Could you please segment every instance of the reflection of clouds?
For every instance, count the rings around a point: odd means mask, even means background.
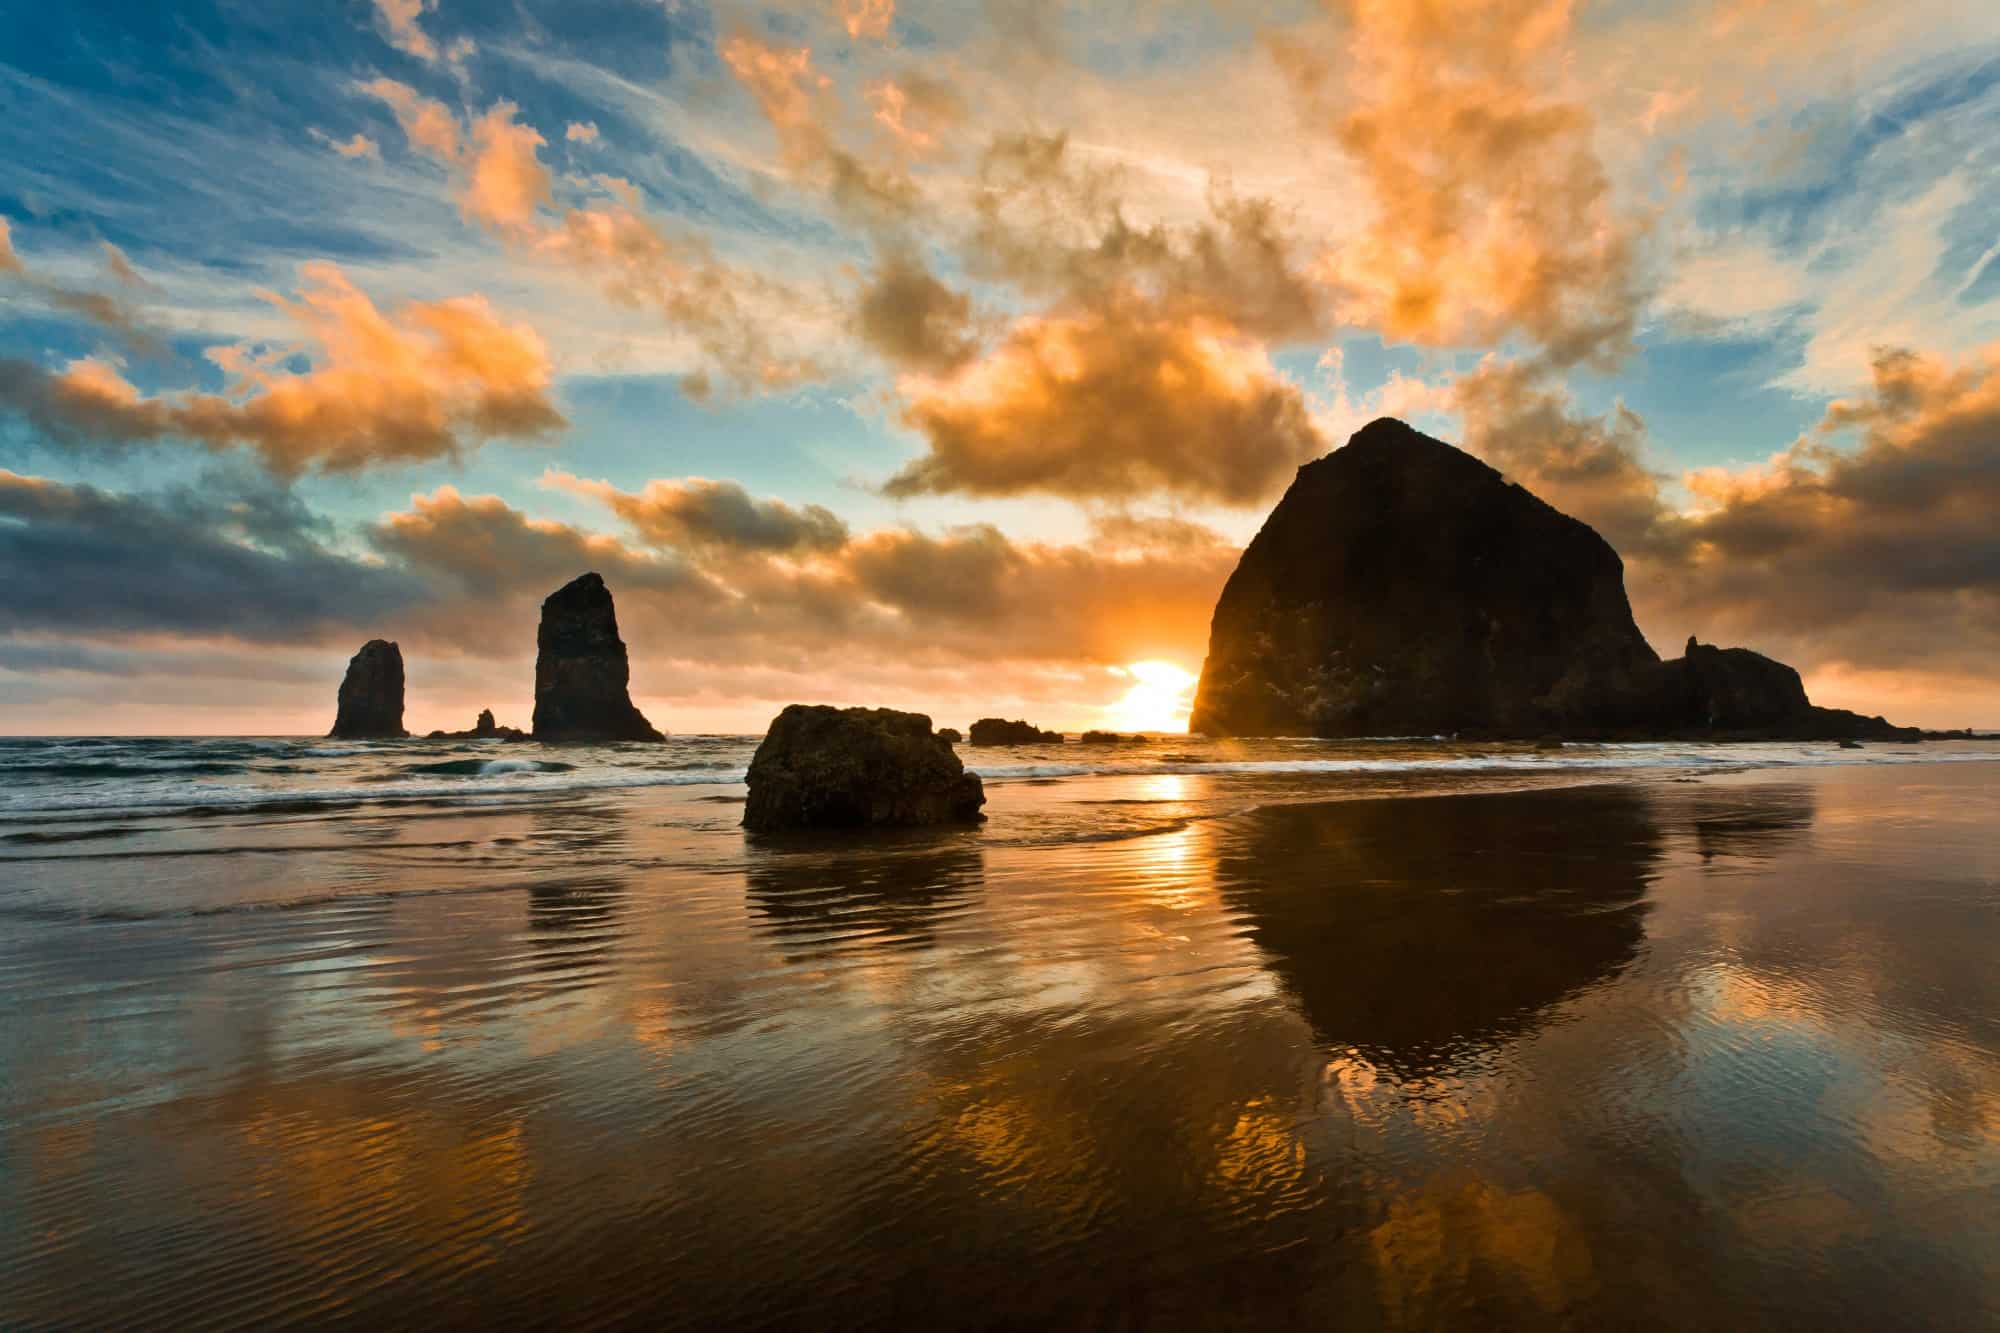
[[[1463,1171],[1441,1177],[1390,1200],[1387,1217],[1369,1234],[1369,1247],[1378,1280],[1383,1310],[1393,1327],[1436,1327],[1494,1307],[1555,1316],[1591,1295],[1593,1283],[1592,1253],[1585,1231],[1549,1194],[1530,1188],[1510,1190]]]

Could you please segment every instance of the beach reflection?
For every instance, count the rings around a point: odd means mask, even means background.
[[[1458,796],[1291,807],[1265,812],[1218,858],[1217,878],[1224,900],[1243,920],[1299,1002],[1318,1039],[1405,1078],[1437,1073],[1531,1027],[1543,1012],[1584,988],[1606,981],[1632,960],[1643,937],[1643,900],[1662,853],[1663,836],[1648,796],[1632,790],[1608,787],[1547,794],[1530,803]]]

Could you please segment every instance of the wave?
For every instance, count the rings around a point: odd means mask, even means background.
[[[493,760],[466,759],[405,766],[403,774],[451,776],[496,776],[537,773],[565,773],[575,771],[576,765],[559,762],[510,758]]]
[[[10,764],[0,763],[0,775],[9,778],[27,777],[84,779],[106,777],[177,777],[238,775],[249,771],[245,764],[211,760],[132,762],[105,760]]]

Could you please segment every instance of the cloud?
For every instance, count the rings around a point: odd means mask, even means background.
[[[863,94],[876,122],[891,135],[901,149],[912,154],[930,154],[942,150],[945,137],[965,121],[968,108],[958,91],[949,83],[917,69],[907,69],[895,75],[882,77],[867,83]]]
[[[6,218],[0,215],[0,273],[19,275],[26,271],[12,243],[11,222]]]
[[[1622,408],[1602,418],[1577,414],[1562,395],[1508,368],[1485,367],[1458,387],[1470,445],[1532,489],[1605,532],[1627,558],[1628,585],[1639,620],[1670,650],[1686,635],[1758,648],[1807,670],[1905,671],[1916,676],[1988,676],[2000,641],[2000,535],[1991,518],[2000,508],[2000,343],[1960,365],[1900,348],[1878,350],[1869,392],[1831,405],[1819,427],[1756,468],[1694,470],[1678,478],[1689,500],[1679,505],[1643,463],[1644,423]]]
[[[372,465],[456,456],[485,439],[543,437],[567,424],[550,397],[552,371],[545,347],[531,326],[506,323],[478,296],[412,303],[387,317],[332,264],[312,263],[302,266],[299,298],[266,297],[299,331],[296,343],[273,349],[241,344],[208,353],[228,378],[226,392],[144,394],[105,360],[85,357],[56,374],[26,362],[0,362],[0,401],[59,441],[124,443],[183,437],[215,450],[248,445],[276,475],[289,476],[311,470],[352,472]],[[295,372],[284,367],[299,354],[310,359],[312,368]]]
[[[367,158],[373,160],[380,160],[380,149],[377,141],[358,131],[346,140],[338,140],[316,128],[307,131],[314,139],[324,144],[339,156],[349,159]]]
[[[552,202],[551,176],[539,159],[538,150],[546,142],[537,131],[514,120],[518,108],[510,102],[498,102],[473,123],[465,184],[460,197],[461,207],[468,217],[501,232],[529,227],[534,223],[538,211]]]
[[[201,484],[149,496],[125,495],[0,470],[0,579],[10,591],[0,602],[0,629],[77,635],[112,634],[220,635],[262,643],[287,643],[352,631],[419,601],[422,589],[406,575],[330,550],[326,528],[292,496],[258,480],[213,475]]]
[[[568,142],[589,144],[597,142],[599,138],[599,130],[594,122],[570,122],[565,129],[565,138]]]
[[[773,46],[747,33],[738,33],[723,42],[720,55],[737,80],[753,95],[777,136],[782,161],[795,178],[823,190],[839,212],[858,220],[880,223],[903,219],[917,206],[915,185],[900,171],[870,166],[838,144],[830,127],[839,116],[831,97],[831,81],[813,67],[811,49]]]
[[[11,231],[6,219],[0,217],[0,279],[11,278],[50,309],[79,317],[119,335],[131,346],[148,351],[157,349],[157,339],[142,329],[140,313],[121,295],[53,280],[28,268],[13,246]],[[133,290],[149,286],[119,248],[106,242],[102,248],[106,272],[122,289]]]
[[[435,0],[374,0],[376,11],[391,45],[408,54],[430,63],[436,63],[442,54],[433,40],[423,29],[419,21],[423,13],[435,7]],[[455,46],[451,56],[462,58],[462,52]]]
[[[931,374],[948,373],[968,361],[977,351],[971,299],[941,282],[912,250],[896,247],[883,256],[861,295],[855,315],[856,328],[863,342],[896,366]]]
[[[794,507],[778,500],[756,500],[738,483],[697,478],[651,481],[637,494],[619,491],[607,483],[578,478],[569,473],[550,471],[543,476],[544,485],[596,498],[607,506],[647,541],[656,546],[777,553],[840,549],[849,539],[848,527],[830,510],[815,504]]]
[[[902,421],[923,435],[930,451],[893,476],[884,489],[896,496],[951,492],[990,496],[1041,493],[1081,500],[1123,499],[1161,492],[1196,501],[1246,506],[1267,500],[1288,482],[1297,465],[1326,450],[1298,389],[1277,373],[1260,347],[1225,325],[1207,325],[1132,301],[1073,316],[1023,318],[990,356],[943,377],[905,378]]]
[[[1498,0],[1475,6],[1445,6],[1430,0],[1343,0],[1350,27],[1347,73],[1341,80],[1298,77],[1314,114],[1330,118],[1333,136],[1359,168],[1375,210],[1361,234],[1338,241],[1326,258],[1326,276],[1343,293],[1342,314],[1397,339],[1432,345],[1491,345],[1515,334],[1530,339],[1557,365],[1614,360],[1628,348],[1641,298],[1636,248],[1645,220],[1620,211],[1593,145],[1594,117],[1585,103],[1561,96],[1571,36],[1571,0]]]
[[[423,96],[407,85],[387,78],[378,78],[356,86],[360,91],[381,101],[390,108],[405,136],[413,147],[443,162],[456,163],[460,156],[460,128],[457,116],[441,102]]]
[[[880,38],[888,33],[896,14],[896,0],[834,0],[836,11],[850,38],[857,40],[864,38]]]

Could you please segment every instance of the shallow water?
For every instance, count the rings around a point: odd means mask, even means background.
[[[1484,747],[1175,741],[1131,751],[964,752],[990,779],[982,830],[840,841],[748,840],[739,832],[741,740],[612,751],[266,742],[155,742],[76,762],[12,742],[0,765],[237,766],[183,777],[45,771],[0,784],[0,1326],[443,1323],[750,1326],[1979,1327],[2000,1321],[2000,854],[2000,764],[1976,747]],[[568,764],[564,770],[437,769],[490,758]]]

